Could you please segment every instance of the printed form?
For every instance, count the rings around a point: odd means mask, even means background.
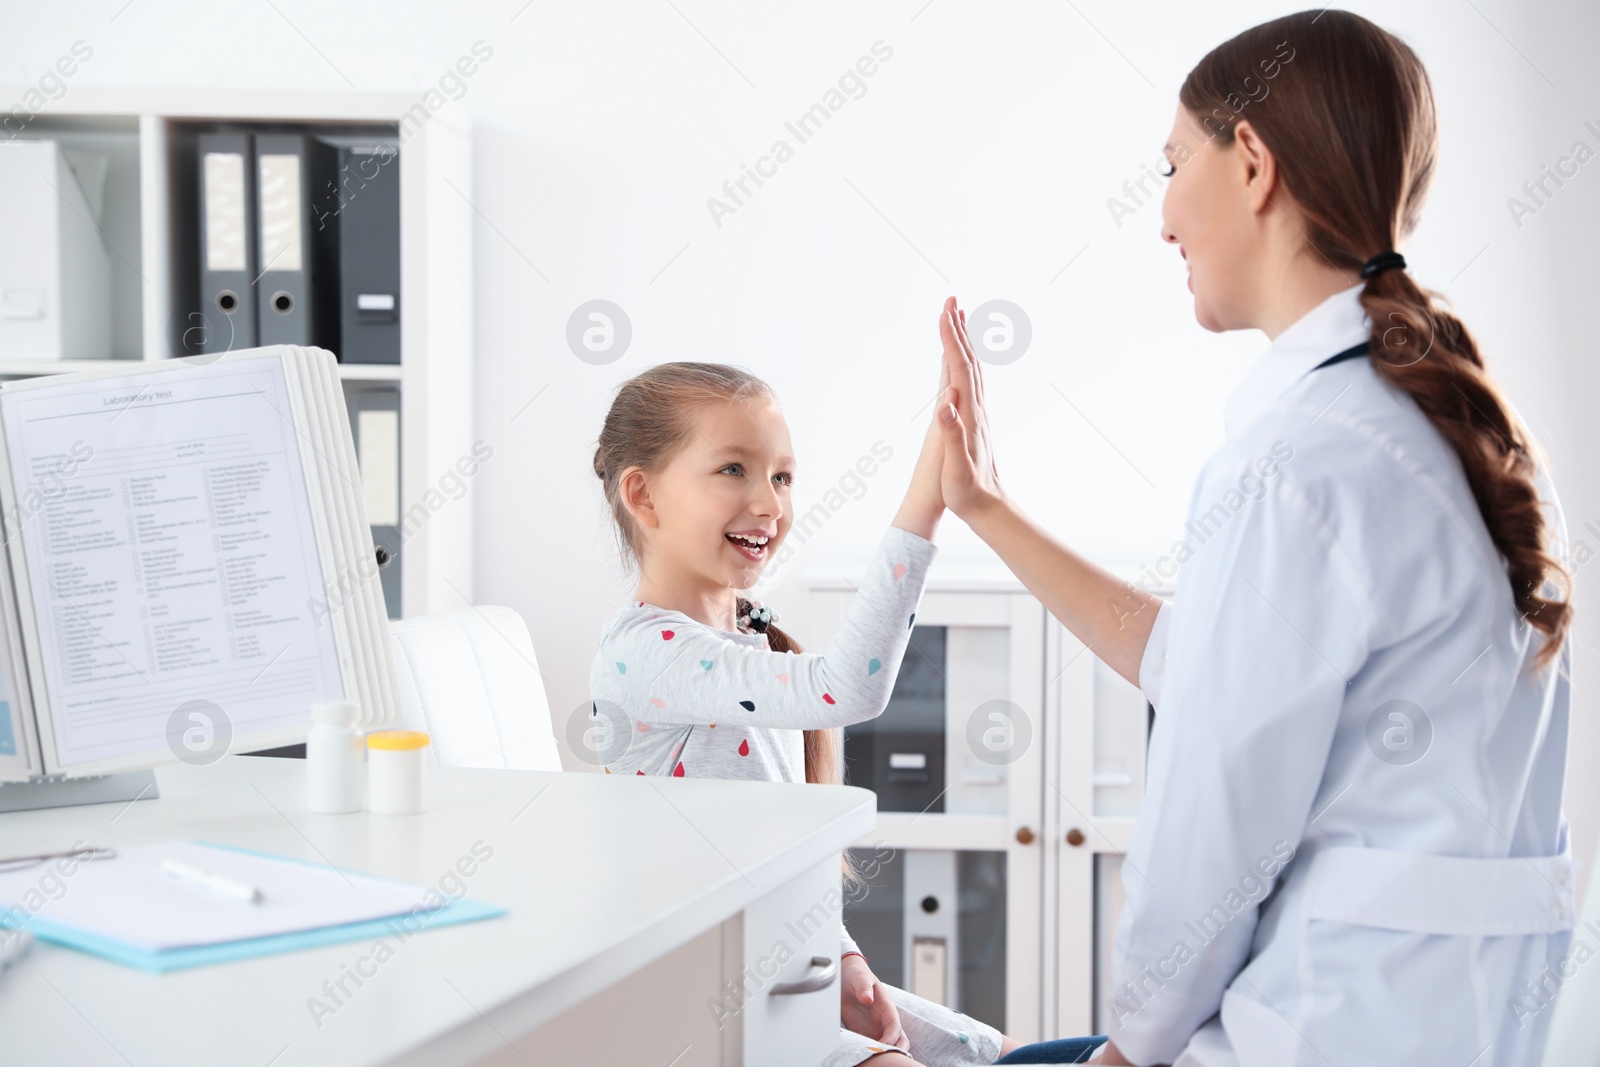
[[[59,760],[68,765],[168,747],[169,727],[181,705],[203,699],[222,711],[232,737],[308,722],[311,701],[343,695],[335,636],[324,609],[325,591],[300,449],[314,446],[297,435],[281,362],[263,358],[168,370],[142,378],[117,377],[0,393],[0,404],[18,499],[9,525],[20,526]]]

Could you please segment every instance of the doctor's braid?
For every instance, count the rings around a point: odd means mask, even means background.
[[[1214,49],[1197,64],[1180,88],[1179,99],[1208,136],[1232,143],[1235,121],[1248,121],[1274,154],[1281,183],[1304,215],[1310,249],[1333,265],[1357,269],[1378,252],[1392,251],[1414,231],[1435,169],[1439,142],[1434,101],[1427,71],[1410,47],[1369,20],[1333,9],[1300,12],[1255,26]],[[1505,565],[1517,611],[1545,637],[1534,662],[1541,669],[1559,652],[1572,618],[1569,573],[1546,549],[1547,522],[1537,487],[1545,458],[1489,375],[1474,338],[1463,322],[1446,308],[1443,295],[1420,287],[1405,269],[1387,269],[1368,277],[1360,296],[1371,325],[1371,363],[1380,378],[1409,395],[1458,456],[1485,525]]]
[[[739,367],[703,362],[668,362],[651,368],[621,384],[606,416],[593,459],[593,471],[600,480],[624,560],[636,568],[641,564],[645,545],[620,495],[621,476],[635,466],[648,474],[661,471],[695,434],[695,417],[704,405],[777,400],[767,383]],[[841,784],[841,728],[803,731],[806,781],[812,783]],[[794,639],[774,625],[764,631],[772,651],[798,653],[804,651]],[[843,855],[842,870],[846,884],[857,885],[861,880],[847,850]],[[746,597],[737,598],[737,613],[747,613],[751,604]]]

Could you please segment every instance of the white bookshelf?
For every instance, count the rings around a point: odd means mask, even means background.
[[[179,344],[186,291],[198,260],[198,238],[185,221],[184,198],[195,196],[194,137],[205,122],[237,122],[316,126],[318,134],[398,139],[401,192],[401,361],[398,365],[340,364],[340,378],[348,383],[395,383],[401,395],[401,603],[406,618],[464,606],[473,586],[473,509],[467,501],[450,501],[433,512],[428,509],[429,488],[473,446],[472,208],[471,133],[458,112],[427,113],[418,94],[228,89],[113,88],[78,86],[34,116],[23,130],[0,130],[0,137],[61,140],[102,151],[111,158],[101,232],[114,248],[112,349],[102,360],[0,361],[0,377],[23,377],[165,359],[184,354]],[[0,85],[0,99],[23,99],[27,87]]]

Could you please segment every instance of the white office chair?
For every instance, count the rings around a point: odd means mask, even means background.
[[[1568,954],[1568,968],[1576,971],[1562,982],[1553,1007],[1543,1009],[1554,1013],[1544,1059],[1544,1067],[1597,1067],[1600,1063],[1600,1026],[1595,1026],[1595,1019],[1600,1016],[1600,960],[1592,959],[1578,948],[1581,940],[1593,952],[1600,952],[1600,939],[1594,931],[1600,930],[1600,869],[1591,875],[1581,914]]]
[[[403,728],[429,732],[435,761],[442,765],[558,771],[562,769],[546,694],[528,629],[514,609],[496,606],[481,606],[390,623],[405,720]]]

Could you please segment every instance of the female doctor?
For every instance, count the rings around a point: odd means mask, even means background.
[[[1250,29],[1213,50],[1187,75],[1169,142],[1162,236],[1187,259],[1198,322],[1209,331],[1261,329],[1272,342],[1226,404],[1226,443],[1205,464],[1192,494],[1175,598],[1168,603],[1095,567],[1037,527],[1003,491],[995,469],[981,373],[952,298],[940,323],[951,386],[942,403],[944,498],[1069,630],[1145,694],[1156,709],[1143,802],[1123,869],[1126,903],[1117,932],[1114,985],[1101,1002],[1109,1039],[1089,1062],[1263,1067],[1414,1063],[1514,1067],[1538,1064],[1550,1014],[1536,986],[1564,957],[1573,924],[1573,871],[1561,807],[1569,712],[1566,577],[1554,550],[1565,529],[1528,434],[1492,382],[1470,332],[1411,277],[1394,247],[1414,229],[1437,156],[1437,129],[1429,79],[1412,49],[1363,17],[1328,9],[1291,15]],[[1059,1062],[1071,1042],[1049,1042],[1016,1051],[1000,1062]]]

